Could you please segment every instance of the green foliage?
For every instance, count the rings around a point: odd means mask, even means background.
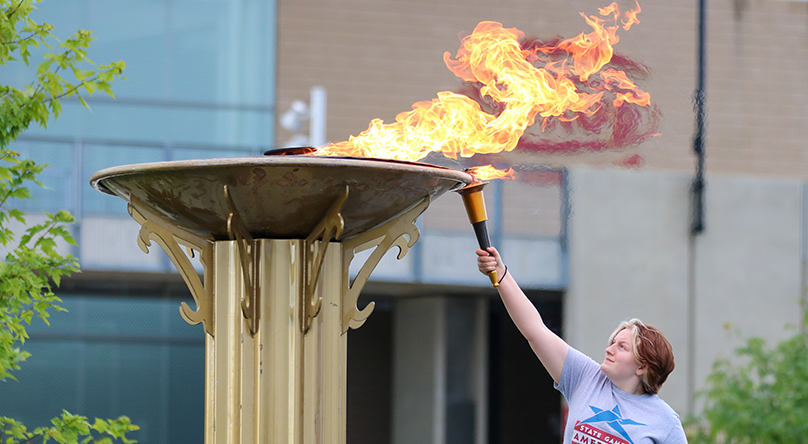
[[[7,444],[16,444],[40,442],[45,443],[50,440],[64,444],[92,443],[101,444],[111,444],[115,438],[127,444],[137,442],[126,438],[126,432],[139,429],[131,424],[129,418],[121,417],[115,420],[104,420],[96,418],[94,423],[90,423],[87,418],[64,411],[61,416],[51,420],[52,427],[41,427],[29,432],[25,426],[18,422],[8,418],[0,417],[0,442]]]
[[[48,323],[49,309],[61,310],[58,297],[53,293],[52,283],[58,286],[62,277],[78,270],[78,262],[71,254],[61,255],[57,247],[60,240],[65,243],[76,245],[65,225],[74,221],[72,215],[64,210],[53,214],[46,213],[46,219],[44,223],[27,227],[14,249],[8,252],[0,266],[0,381],[12,376],[9,371],[19,369],[19,364],[30,355],[22,350],[16,344],[23,344],[28,337],[25,326],[30,324],[34,316]],[[0,166],[0,245],[7,248],[16,240],[9,224],[12,220],[25,227],[26,223],[25,215],[18,210],[5,208],[10,201],[30,199],[31,195],[26,182],[38,183],[35,178],[45,167],[28,160],[20,160],[17,153],[4,149],[0,155],[3,162]]]
[[[760,338],[748,339],[746,345],[737,349],[735,354],[742,359],[743,364],[734,364],[728,360],[720,360],[714,363],[713,370],[708,379],[708,389],[702,394],[706,402],[702,419],[691,419],[688,427],[689,443],[720,443],[743,444],[782,443],[804,443],[808,437],[808,335],[803,331],[771,348]]]
[[[27,338],[26,325],[30,325],[35,316],[48,324],[49,310],[61,311],[60,300],[53,292],[53,285],[59,286],[62,277],[79,271],[78,261],[73,255],[60,253],[58,244],[76,245],[66,226],[74,221],[70,212],[45,213],[45,222],[27,227],[25,214],[7,206],[11,201],[31,199],[28,184],[41,185],[36,179],[46,166],[19,159],[19,154],[6,148],[0,148],[0,245],[11,248],[0,265],[0,381],[13,377],[10,372],[19,369],[20,363],[31,355],[20,349],[17,344],[24,344]],[[29,432],[25,426],[10,418],[0,416],[0,443],[10,444],[54,441],[60,443],[111,443],[113,439],[120,439],[125,443],[135,442],[126,438],[126,432],[139,430],[126,416],[111,420],[96,419],[91,425],[85,417],[63,412],[61,417],[52,419],[52,427],[41,427]],[[13,221],[26,228],[18,242],[10,225]]]
[[[28,226],[25,213],[9,206],[14,202],[33,198],[28,186],[42,186],[37,179],[47,165],[39,165],[9,149],[8,145],[33,122],[45,127],[51,117],[57,118],[61,111],[60,99],[76,95],[86,107],[81,91],[91,95],[98,90],[111,95],[111,83],[125,69],[122,61],[96,67],[87,57],[87,50],[93,40],[90,31],[80,30],[65,42],[59,42],[53,34],[51,25],[35,23],[30,16],[39,0],[0,0],[0,66],[5,66],[10,62],[21,62],[28,65],[31,58],[31,47],[38,48],[40,44],[51,51],[44,53],[34,79],[20,90],[10,86],[0,85],[0,246],[8,251],[0,267],[0,382],[14,377],[10,372],[20,369],[20,363],[31,355],[19,348],[28,338],[26,327],[36,317],[48,324],[49,312],[63,310],[52,286],[60,286],[61,278],[79,270],[77,258],[60,252],[60,246],[76,245],[66,226],[74,221],[70,212],[45,213],[44,223]],[[97,419],[92,424],[84,417],[63,412],[61,416],[53,419],[51,427],[39,427],[30,432],[24,425],[10,418],[0,416],[0,443],[10,444],[54,441],[60,443],[111,443],[115,438],[127,443],[135,442],[126,438],[126,432],[140,429],[125,416],[114,420]],[[22,227],[22,234],[17,240],[13,226]],[[63,72],[73,76],[68,79],[62,78]]]
[[[12,61],[23,62],[27,67],[31,59],[31,49],[42,46],[50,51],[43,54],[44,60],[38,65],[35,79],[21,89],[0,84],[0,148],[5,147],[33,122],[45,127],[51,116],[56,119],[61,112],[60,98],[76,96],[83,105],[87,106],[81,91],[91,95],[98,90],[112,96],[111,83],[116,77],[120,78],[126,63],[120,61],[98,66],[87,58],[87,50],[93,40],[92,31],[80,30],[64,42],[60,42],[52,32],[54,27],[48,23],[37,24],[30,16],[41,0],[0,0],[0,67]],[[70,78],[64,78],[62,74],[67,74]]]

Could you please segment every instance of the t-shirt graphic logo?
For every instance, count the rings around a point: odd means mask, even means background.
[[[591,417],[580,422],[580,424],[590,424],[600,422],[604,422],[629,442],[629,443],[634,444],[626,431],[623,427],[623,425],[633,425],[644,426],[646,425],[623,417],[617,405],[611,410],[605,410],[589,405],[590,409],[596,414]]]

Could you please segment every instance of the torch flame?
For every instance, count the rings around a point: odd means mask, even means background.
[[[515,179],[515,172],[512,167],[506,170],[498,169],[491,165],[487,165],[485,166],[477,166],[468,168],[464,171],[473,176],[476,181],[485,181],[498,179],[507,180]]]
[[[622,71],[604,67],[613,57],[612,45],[618,42],[617,30],[621,27],[626,30],[640,21],[635,18],[640,11],[639,3],[634,10],[621,14],[615,2],[607,7],[599,9],[600,17],[581,14],[593,30],[553,46],[524,49],[519,45],[525,34],[514,28],[507,29],[497,22],[481,22],[470,35],[461,40],[462,45],[453,59],[448,51],[443,56],[447,67],[463,81],[481,83],[480,94],[504,106],[497,115],[484,112],[479,103],[465,95],[449,92],[438,92],[436,100],[413,103],[412,110],[398,114],[393,123],[386,124],[380,119],[373,119],[366,131],[343,142],[332,143],[318,150],[314,155],[365,157],[417,161],[436,151],[449,158],[470,157],[476,154],[490,154],[513,150],[527,127],[533,125],[537,116],[547,119],[555,117],[567,121],[575,120],[581,113],[591,115],[600,109],[599,101],[607,93],[615,95],[613,105],[619,106],[627,102],[643,106],[650,104],[650,95],[638,89]],[[606,87],[591,93],[582,91],[579,87],[598,72]],[[490,173],[491,169],[475,169],[482,175]]]

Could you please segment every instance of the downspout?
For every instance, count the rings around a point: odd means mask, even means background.
[[[704,205],[704,195],[706,184],[704,174],[705,152],[705,128],[706,118],[705,103],[706,99],[705,88],[706,26],[706,0],[698,0],[698,43],[697,66],[697,84],[694,96],[695,126],[693,149],[697,161],[695,174],[690,188],[691,208],[691,216],[688,247],[688,333],[687,406],[688,414],[695,414],[696,357],[696,237],[705,230]]]

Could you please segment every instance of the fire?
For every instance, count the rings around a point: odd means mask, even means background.
[[[498,169],[491,165],[484,166],[477,166],[468,168],[464,171],[473,176],[476,180],[483,181],[499,179],[508,180],[515,178],[515,172],[512,167],[505,170]]]
[[[624,72],[607,68],[601,73],[601,77],[606,81],[606,88],[610,90],[619,89],[624,89],[630,92],[625,93],[616,92],[617,97],[614,101],[614,106],[621,106],[623,102],[628,102],[637,104],[645,107],[651,103],[649,94],[638,89],[634,83],[629,80]]]
[[[480,95],[498,104],[499,112],[494,115],[483,111],[479,103],[468,96],[451,92],[439,92],[434,100],[412,104],[412,110],[398,114],[395,122],[386,124],[380,119],[373,119],[367,130],[342,142],[333,143],[319,149],[314,155],[365,157],[417,161],[437,151],[450,158],[470,157],[476,154],[490,154],[513,150],[526,129],[540,117],[543,125],[551,118],[568,121],[597,113],[605,94],[613,95],[615,107],[628,103],[644,106],[650,105],[650,95],[642,91],[621,71],[606,67],[613,55],[612,46],[619,41],[617,30],[621,27],[626,30],[638,22],[640,6],[622,14],[615,2],[598,10],[602,17],[582,15],[593,31],[562,41],[556,45],[523,49],[519,42],[524,38],[523,32],[492,21],[481,22],[470,35],[463,38],[456,56],[452,58],[449,52],[444,53],[444,61],[449,69],[463,81],[480,84]],[[481,179],[493,177],[485,174],[514,175],[489,167],[477,170]],[[590,78],[599,75],[598,83],[603,85],[598,91],[588,86]]]

